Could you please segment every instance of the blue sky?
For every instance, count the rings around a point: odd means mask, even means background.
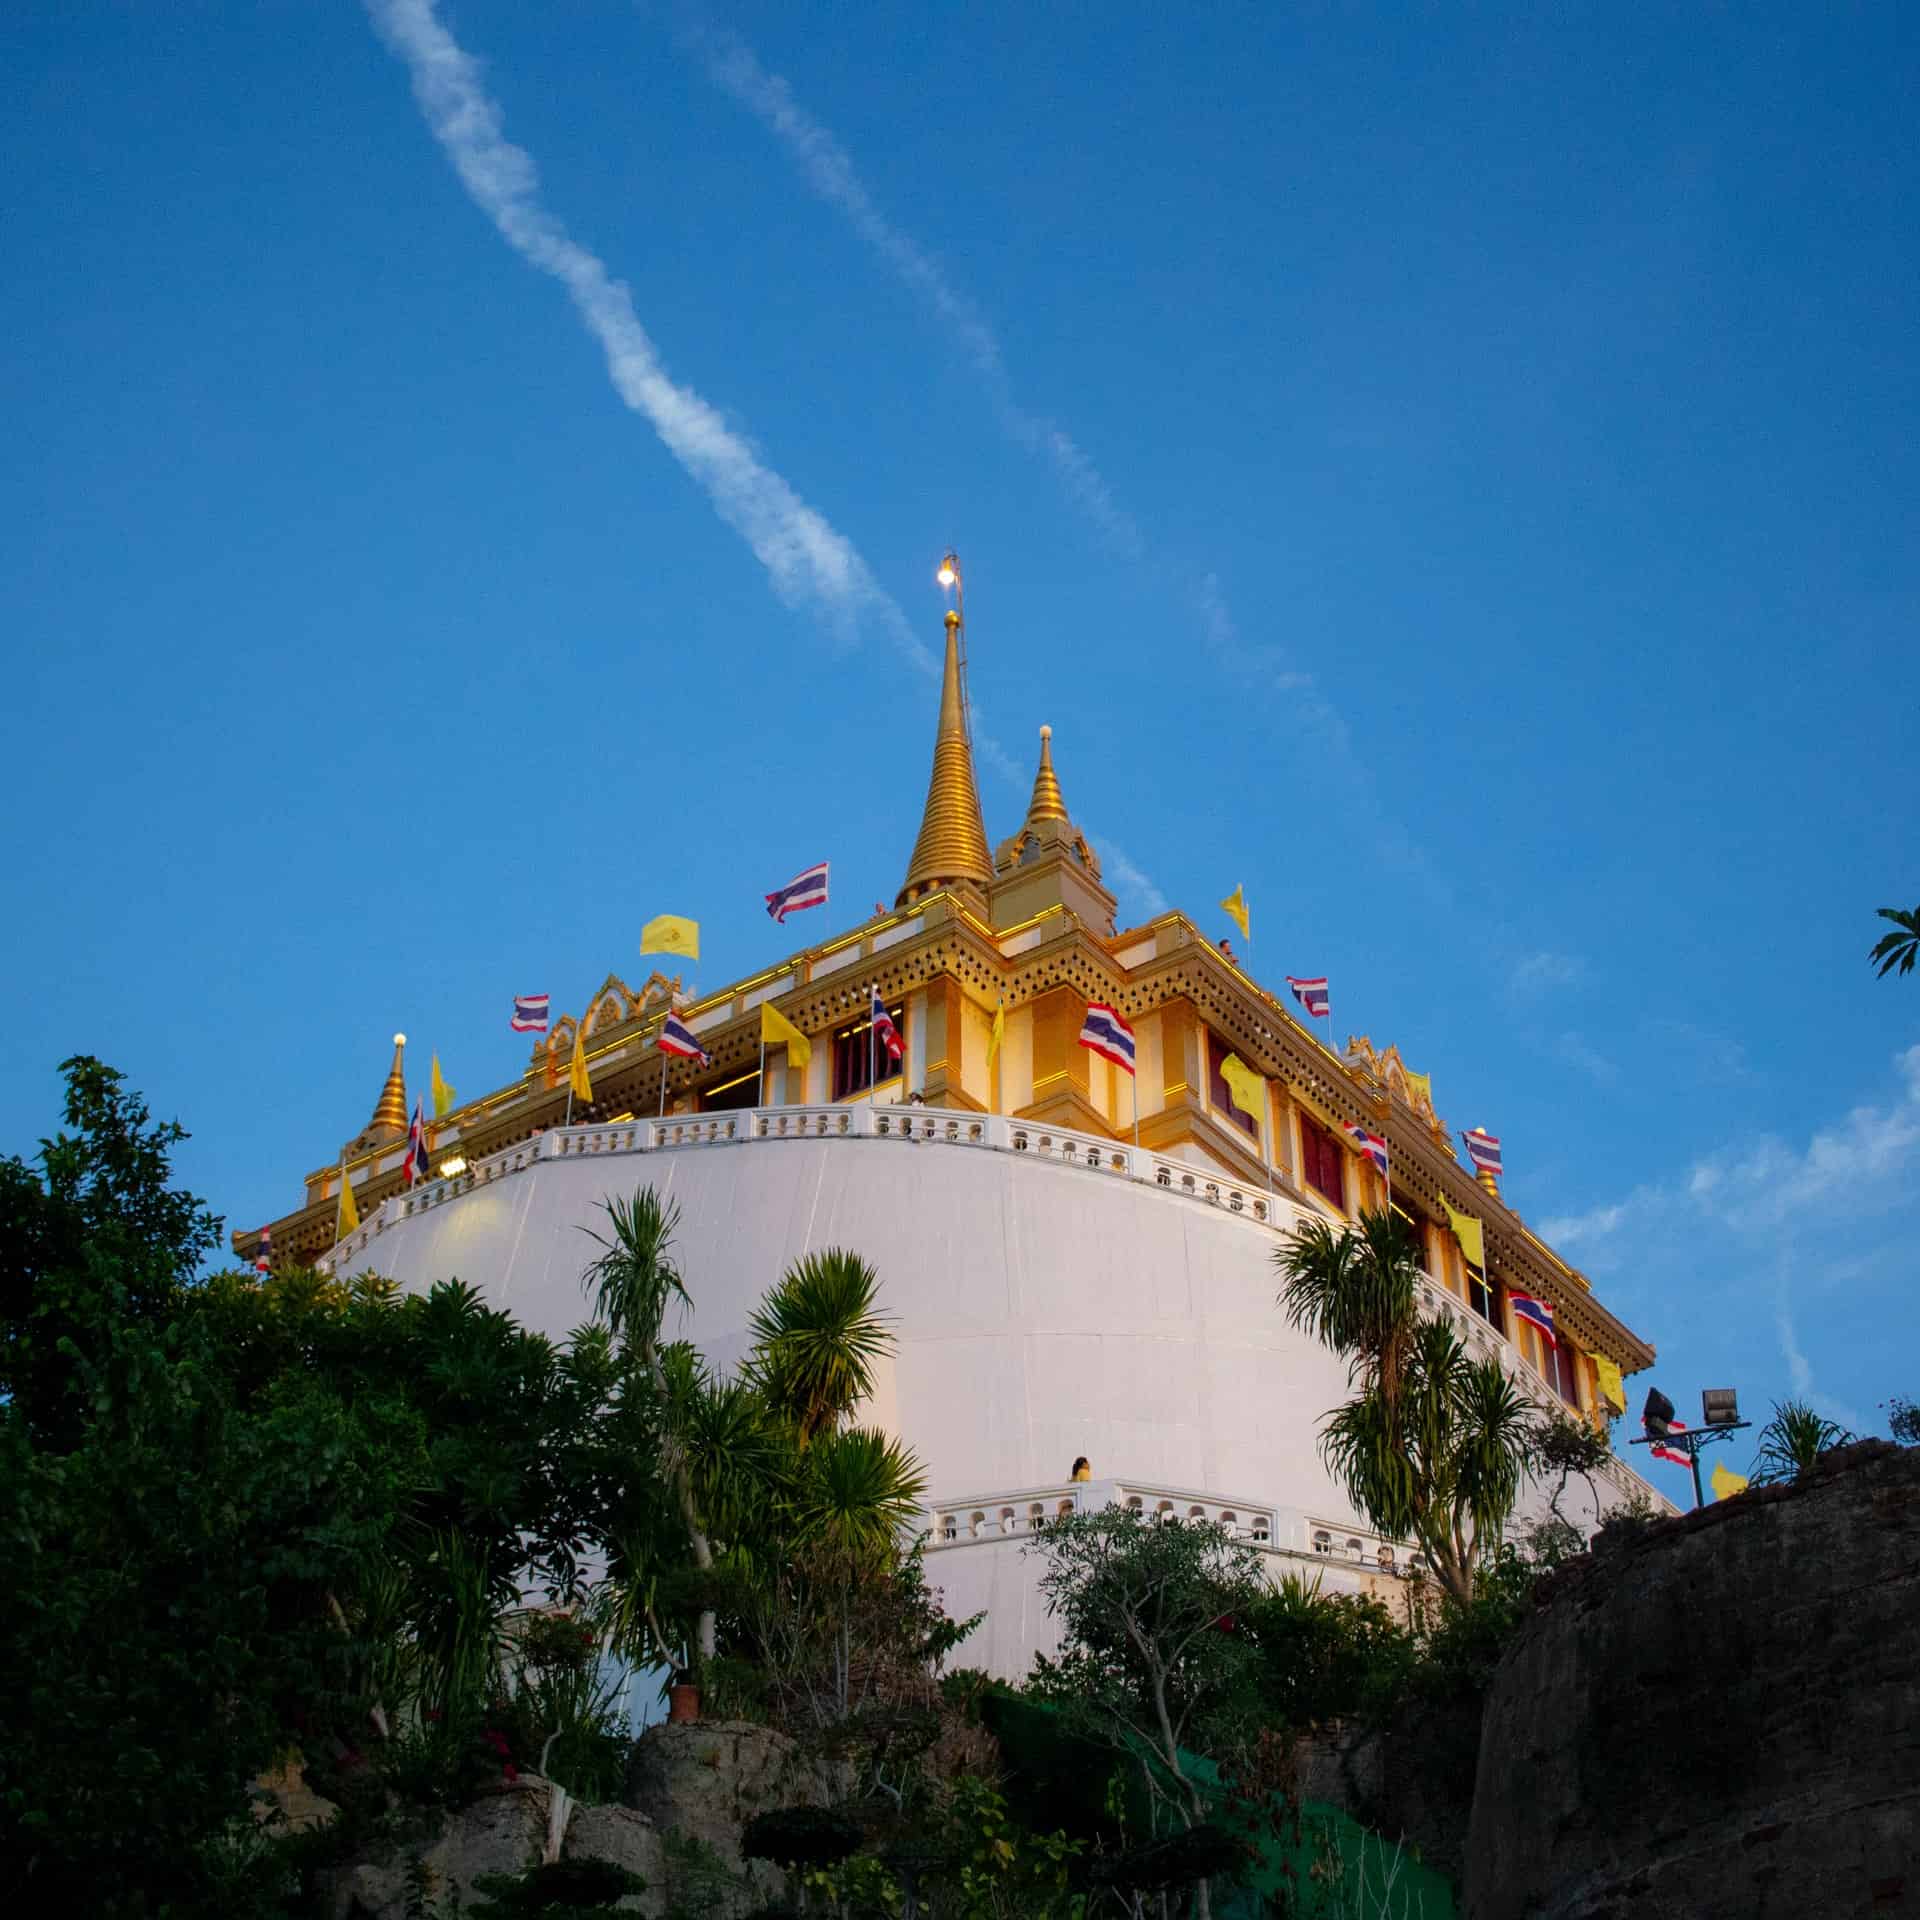
[[[757,895],[819,857],[835,861],[836,925],[895,892],[910,850],[930,751],[941,548],[963,554],[989,833],[1011,830],[1046,720],[1067,794],[1133,918],[1248,887],[1257,973],[1328,972],[1338,1017],[1432,1073],[1441,1114],[1505,1138],[1509,1195],[1663,1351],[1656,1379],[1688,1412],[1703,1384],[1737,1384],[1752,1407],[1796,1389],[1863,1428],[1909,1391],[1920,1176],[1920,985],[1871,977],[1874,908],[1920,898],[1911,784],[1920,732],[1916,19],[1896,6],[1616,20],[1611,10],[967,9],[679,10],[462,0],[458,7],[10,8],[0,30],[8,271],[1,282],[0,787],[8,823],[0,1144],[25,1151],[54,1118],[59,1057],[96,1051],[193,1129],[183,1171],[236,1224],[276,1214],[369,1113],[397,1027],[468,1093],[506,1082],[525,1057],[505,1018],[516,990],[577,1008],[661,909],[701,918],[712,986],[786,950]]]

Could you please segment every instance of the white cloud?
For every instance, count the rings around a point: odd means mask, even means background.
[[[1670,1179],[1642,1184],[1621,1199],[1541,1222],[1542,1238],[1598,1274],[1617,1276],[1621,1289],[1648,1309],[1700,1327],[1716,1353],[1753,1321],[1755,1290],[1773,1292],[1772,1329],[1789,1390],[1857,1431],[1870,1425],[1851,1404],[1824,1389],[1799,1334],[1798,1303],[1846,1301],[1855,1319],[1868,1319],[1874,1299],[1884,1294],[1887,1312],[1896,1312],[1910,1282],[1910,1265],[1900,1257],[1911,1236],[1886,1216],[1920,1202],[1920,1044],[1893,1056],[1896,1084],[1884,1100],[1857,1104],[1837,1121],[1815,1127],[1799,1145],[1770,1134],[1738,1140],[1704,1154]]]
[[[1566,1031],[1560,1037],[1556,1047],[1560,1057],[1585,1074],[1599,1086],[1610,1087],[1619,1079],[1618,1069],[1613,1062],[1602,1055],[1576,1031]]]
[[[715,83],[767,127],[788,151],[816,196],[840,212],[894,275],[918,297],[952,338],[987,390],[1000,428],[1023,449],[1048,461],[1070,498],[1119,554],[1137,558],[1144,548],[1140,533],[1089,456],[1058,423],[1015,402],[998,337],[975,303],[952,284],[940,262],[882,211],[838,139],[799,104],[785,78],[767,72],[744,40],[732,32],[689,25],[683,37],[699,53]]]
[[[1102,837],[1093,842],[1102,866],[1104,877],[1112,884],[1114,892],[1124,901],[1131,901],[1143,917],[1151,919],[1167,911],[1170,904],[1161,889],[1112,840]]]
[[[1541,949],[1518,956],[1510,967],[1509,984],[1515,995],[1533,997],[1554,989],[1576,985],[1586,977],[1586,965],[1581,956]]]
[[[697,393],[669,378],[628,294],[599,258],[575,241],[543,204],[533,158],[503,136],[501,110],[485,89],[479,65],[442,26],[431,0],[365,0],[378,31],[410,70],[416,103],[473,200],[522,259],[559,282],[604,352],[611,381],[625,404],[645,418],[682,467],[704,488],[719,514],[748,542],[780,597],[790,605],[812,605],[848,632],[863,614],[875,615],[917,669],[937,672],[932,655],[854,547],[761,458],[754,446]]]

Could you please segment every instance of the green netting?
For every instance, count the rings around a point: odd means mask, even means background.
[[[1277,1795],[1259,1806],[1241,1805],[1225,1793],[1213,1763],[1182,1750],[1180,1766],[1210,1800],[1213,1820],[1249,1841],[1257,1862],[1248,1877],[1232,1888],[1215,1887],[1215,1920],[1265,1920],[1276,1913],[1297,1920],[1453,1920],[1457,1903],[1451,1882],[1333,1806],[1313,1801],[1291,1807]],[[1119,1767],[1129,1822],[1138,1833],[1149,1827],[1148,1796],[1137,1760],[1114,1746],[1071,1730],[1058,1710],[994,1688],[982,1698],[982,1709],[1012,1776],[1009,1795],[1027,1826],[1042,1832],[1059,1828],[1077,1836],[1112,1830],[1105,1806],[1108,1787]]]

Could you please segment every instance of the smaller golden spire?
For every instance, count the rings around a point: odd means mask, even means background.
[[[1039,728],[1041,745],[1039,762],[1027,816],[1028,826],[1043,821],[1067,822],[1069,818],[1052,762],[1050,743],[1052,730],[1049,724]]]
[[[404,1134],[409,1127],[403,1060],[406,1035],[397,1032],[393,1038],[395,1051],[392,1065],[370,1123],[370,1131],[391,1131]]]

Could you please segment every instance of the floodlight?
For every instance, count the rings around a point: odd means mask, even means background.
[[[438,1169],[439,1178],[454,1178],[464,1173],[468,1167],[464,1156],[455,1155],[441,1162]]]
[[[1649,1388],[1643,1411],[1643,1425],[1650,1434],[1663,1437],[1671,1433],[1675,1410],[1672,1402],[1657,1389]]]
[[[1737,1401],[1737,1392],[1733,1389],[1709,1389],[1703,1391],[1702,1400],[1704,1425],[1711,1427],[1725,1427],[1740,1425]]]

